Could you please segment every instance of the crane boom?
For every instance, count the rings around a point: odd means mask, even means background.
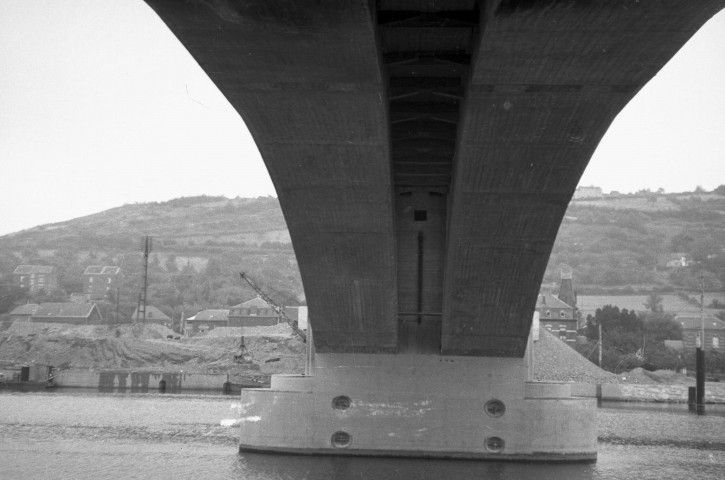
[[[267,295],[261,289],[252,279],[243,272],[240,272],[240,277],[249,284],[261,298],[272,307],[276,314],[280,316],[285,322],[289,324],[293,331],[306,343],[306,335],[298,327],[298,322],[289,318],[285,313],[283,308],[279,306]]]

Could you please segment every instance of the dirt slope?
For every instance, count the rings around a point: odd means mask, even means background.
[[[73,326],[54,324],[16,322],[7,330],[0,333],[0,363],[9,365],[38,364],[52,365],[58,368],[119,369],[176,371],[207,373],[266,374],[275,373],[303,373],[305,344],[288,332],[245,332],[245,344],[247,356],[240,360],[233,358],[240,354],[240,329],[233,329],[225,335],[185,338],[162,326],[156,325],[86,326]]]
[[[48,323],[15,322],[9,329],[0,333],[0,364],[11,365],[46,364],[59,368],[110,369],[125,369],[196,373],[226,373],[244,375],[267,375],[277,373],[304,373],[305,345],[285,324],[268,327],[240,328],[218,328],[201,336],[177,338],[177,334],[160,325],[72,326]],[[693,382],[688,377],[670,372],[648,372],[638,369],[617,375],[604,371],[542,328],[539,341],[534,346],[535,380],[571,381],[594,384],[601,383],[666,384],[684,385]],[[240,341],[243,334],[246,354],[240,359],[235,359],[240,353]]]

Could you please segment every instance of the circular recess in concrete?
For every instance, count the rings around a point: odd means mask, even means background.
[[[499,453],[504,449],[505,443],[503,439],[499,437],[485,437],[485,448],[489,451],[495,453]]]
[[[484,407],[485,412],[490,416],[495,418],[502,417],[506,410],[504,403],[502,401],[495,399],[487,401]]]
[[[338,410],[347,410],[351,405],[351,401],[350,397],[344,396],[338,396],[332,399],[332,408]]]
[[[350,446],[352,442],[352,438],[350,434],[346,432],[342,431],[338,431],[332,434],[331,441],[332,447],[339,448],[345,448]]]

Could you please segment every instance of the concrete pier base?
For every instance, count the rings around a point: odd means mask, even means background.
[[[594,461],[597,455],[596,414],[596,398],[572,397],[570,384],[527,382],[526,361],[521,359],[409,355],[317,354],[312,376],[272,376],[271,389],[246,389],[242,391],[242,411],[240,450],[308,454],[356,455],[537,461]]]

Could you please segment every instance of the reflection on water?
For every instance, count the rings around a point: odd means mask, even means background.
[[[571,480],[584,478],[605,479],[635,478],[640,479],[680,478],[697,479],[725,478],[725,409],[720,406],[709,407],[706,416],[690,415],[684,405],[605,404],[598,412],[600,431],[599,459],[597,463],[571,464],[542,464],[471,461],[289,456],[237,453],[239,404],[236,396],[137,394],[103,394],[60,391],[50,393],[0,393],[0,478],[15,479],[53,478],[189,478],[266,480],[331,479],[502,479]]]

